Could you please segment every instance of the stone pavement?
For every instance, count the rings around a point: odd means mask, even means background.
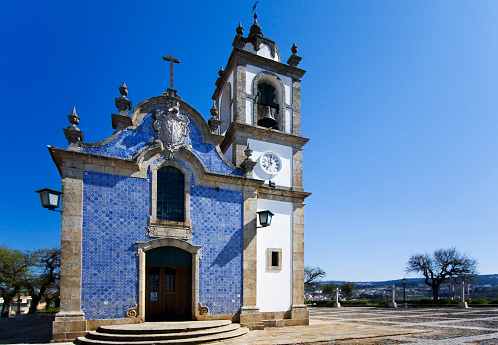
[[[434,344],[457,345],[473,344],[480,345],[498,345],[498,308],[479,308],[459,309],[455,307],[447,308],[401,308],[395,309],[379,308],[345,307],[340,309],[326,308],[310,308],[311,326],[302,326],[275,328],[269,328],[259,331],[252,331],[244,337],[217,344],[233,345],[306,344],[318,343],[322,344],[365,345],[411,344],[421,345],[425,344],[430,345]],[[7,342],[1,340],[11,332],[0,322],[0,344],[23,344],[21,337],[17,341]],[[70,345],[71,343],[58,343],[62,345]],[[15,334],[21,336],[18,329]],[[16,327],[11,327],[12,332]]]

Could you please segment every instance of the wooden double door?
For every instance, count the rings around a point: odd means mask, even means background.
[[[188,320],[192,320],[192,257],[190,253],[175,247],[160,247],[147,252],[146,255],[146,286],[145,321],[153,321]]]

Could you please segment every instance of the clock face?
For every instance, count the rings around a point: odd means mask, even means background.
[[[280,171],[282,167],[282,163],[280,157],[276,154],[272,152],[266,152],[261,156],[260,161],[261,168],[262,168],[264,172],[271,175],[275,175]]]

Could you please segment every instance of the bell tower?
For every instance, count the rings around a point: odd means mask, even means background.
[[[309,140],[301,137],[301,79],[305,71],[297,67],[301,59],[297,54],[297,48],[294,43],[291,49],[292,53],[286,64],[282,63],[279,51],[275,42],[263,36],[262,29],[257,20],[257,14],[254,14],[254,22],[247,37],[244,37],[244,30],[241,24],[236,28],[236,35],[232,43],[233,49],[225,68],[220,69],[213,96],[219,115],[220,125],[216,133],[225,136],[221,148],[228,160],[238,167],[247,158],[244,152],[248,144],[254,152],[253,160],[263,153],[258,151],[269,149],[265,142],[280,146],[291,154],[281,158],[290,160],[288,175],[286,181],[273,181],[286,166],[281,166],[277,174],[269,174],[256,166],[253,177],[279,183],[284,187],[302,188],[301,159],[300,154],[302,146]]]
[[[244,171],[247,178],[265,181],[257,190],[244,189],[243,252],[243,303],[239,322],[253,329],[272,324],[279,325],[304,325],[310,323],[304,299],[304,199],[311,194],[304,191],[302,179],[302,149],[309,139],[301,137],[301,79],[306,72],[298,67],[301,58],[297,54],[297,47],[293,44],[287,63],[282,63],[280,53],[275,42],[264,36],[255,14],[253,23],[246,38],[241,24],[237,27],[232,50],[225,69],[221,67],[212,99],[215,103],[211,112],[214,116],[210,120],[212,133],[223,137],[220,147],[227,160]],[[256,211],[270,211],[274,216],[270,227],[263,229],[255,217]]]

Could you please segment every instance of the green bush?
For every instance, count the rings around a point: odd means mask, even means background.
[[[480,298],[476,298],[478,299],[469,300],[465,300],[470,304],[477,304],[481,305],[484,304],[488,304],[489,302],[488,300]]]

